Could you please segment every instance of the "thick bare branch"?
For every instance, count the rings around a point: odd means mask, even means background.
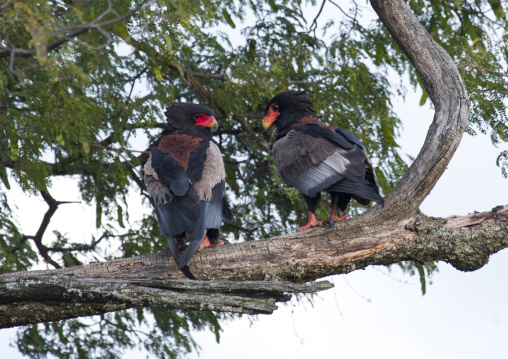
[[[313,292],[330,288],[330,282],[319,282],[301,286],[281,281],[303,282],[332,274],[346,273],[372,265],[386,265],[405,260],[421,262],[443,260],[464,271],[476,270],[488,262],[490,255],[508,246],[508,206],[495,207],[491,212],[477,213],[462,217],[432,218],[420,214],[403,228],[376,233],[367,227],[364,233],[351,232],[346,219],[332,228],[312,229],[275,238],[209,248],[197,253],[190,262],[191,272],[202,281],[168,279],[182,276],[168,251],[102,263],[53,270],[12,273],[0,276],[0,328],[109,312],[127,308],[154,305],[167,308],[202,309],[243,313],[271,313],[276,307],[274,302],[289,299],[284,293]]]
[[[251,314],[271,314],[277,307],[275,302],[285,302],[292,297],[286,293],[310,293],[332,288],[332,284],[328,282],[317,282],[309,284],[298,284],[283,282],[240,282],[215,281],[205,282],[201,281],[173,280],[165,278],[107,278],[54,275],[31,277],[4,277],[0,279],[0,328],[95,314],[134,307],[155,306],[173,309],[209,310]]]
[[[386,265],[408,260],[421,262],[430,261],[447,261],[460,270],[475,270],[487,263],[490,255],[508,246],[508,205],[488,212],[471,214],[467,216],[444,218],[432,218],[419,214],[403,227],[394,228],[378,226],[358,229],[352,219],[339,222],[333,227],[317,228],[268,239],[208,248],[197,253],[188,265],[197,279],[214,279],[239,281],[252,280],[280,280],[296,282],[305,282],[333,274],[342,274],[371,265]],[[153,276],[183,278],[168,251],[147,255],[49,271],[37,271],[13,273],[8,276],[29,276],[53,274],[99,275],[109,277]]]
[[[462,135],[467,127],[469,112],[469,102],[466,91],[459,74],[451,58],[441,46],[436,43],[420,23],[403,0],[371,0],[371,4],[383,23],[402,50],[413,64],[435,108],[435,114],[433,122],[430,127],[424,144],[419,154],[409,169],[393,190],[386,198],[385,210],[376,206],[362,215],[359,219],[369,226],[379,223],[390,223],[394,226],[404,225],[410,219],[415,216],[417,210],[422,202],[430,192],[446,168],[460,142]]]

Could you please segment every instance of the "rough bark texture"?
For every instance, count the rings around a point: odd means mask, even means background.
[[[381,231],[374,235],[355,235],[348,228],[348,219],[332,227],[309,230],[269,239],[209,248],[197,253],[190,262],[190,268],[197,278],[208,281],[173,280],[167,277],[183,278],[168,251],[107,262],[48,271],[21,272],[0,276],[0,327],[5,327],[96,314],[134,307],[156,305],[168,308],[207,309],[222,311],[250,313],[269,313],[276,309],[275,302],[289,299],[285,293],[320,291],[331,287],[330,283],[322,282],[300,285],[280,281],[303,282],[333,274],[347,273],[371,265],[385,265],[407,260],[422,262],[433,260],[447,261],[459,270],[469,271],[477,269],[487,263],[490,255],[508,246],[508,205],[496,207],[492,211],[459,217],[433,218],[419,214],[402,227]],[[264,280],[261,282],[239,282],[237,281]]]
[[[418,208],[442,174],[456,149],[467,126],[469,103],[460,77],[450,57],[430,36],[418,22],[403,0],[370,0],[382,21],[416,69],[436,109],[435,117],[421,151],[415,161],[393,191],[387,195],[384,210],[378,204],[358,217],[336,223],[333,227],[317,228],[274,238],[205,249],[195,255],[189,264],[192,273],[199,279],[246,281],[251,280],[304,282],[332,274],[345,273],[371,265],[384,265],[406,260],[421,261],[440,260],[447,261],[460,270],[475,270],[487,263],[490,254],[508,246],[508,206],[498,207],[489,212],[443,219],[429,218],[419,213]],[[51,271],[38,271],[11,274],[0,278],[8,290],[27,284],[23,278],[32,277],[38,282],[40,275],[71,274],[109,278],[104,284],[113,286],[119,284],[113,277],[135,278],[148,276],[181,278],[182,274],[177,269],[169,253],[164,252],[144,256]],[[130,306],[151,305],[154,299],[141,292],[129,300],[119,301],[120,294],[104,290],[104,299],[89,305],[90,314],[107,310],[108,305]],[[63,317],[82,309],[79,299],[62,290],[61,297],[70,296],[72,300],[61,312]],[[9,316],[11,310],[25,306],[28,299],[20,296],[21,304],[5,304],[2,315]],[[167,306],[200,308],[198,302],[175,301]],[[225,310],[239,311],[242,306],[224,302]],[[44,306],[36,313],[44,320],[54,320],[57,316],[43,317]],[[262,311],[259,307],[250,306],[246,311]],[[205,304],[213,297],[208,292]],[[0,293],[0,303],[5,301]]]
[[[274,303],[288,301],[291,297],[288,293],[309,293],[331,288],[332,284],[325,281],[306,284],[297,284],[285,282],[244,282],[175,280],[164,278],[131,278],[89,277],[54,274],[52,275],[24,276],[5,276],[0,279],[0,328],[70,318],[79,316],[96,314],[134,307],[157,306],[173,309],[209,310],[251,314],[271,314],[277,307]]]
[[[386,198],[385,211],[378,206],[364,214],[360,220],[375,224],[384,221],[384,226],[389,225],[396,226],[405,225],[407,220],[414,216],[420,205],[430,192],[446,168],[460,142],[462,136],[467,127],[469,112],[469,101],[462,81],[451,58],[441,46],[437,44],[418,21],[405,2],[401,0],[371,0],[371,4],[381,20],[399,46],[414,66],[435,108],[435,115],[422,148],[419,154],[407,172],[390,194]]]
[[[402,227],[381,230],[374,234],[362,234],[351,230],[348,224],[350,220],[341,221],[333,227],[317,228],[268,239],[207,248],[197,253],[188,264],[192,272],[199,280],[226,280],[239,281],[254,280],[304,282],[334,274],[342,274],[371,265],[385,265],[407,260],[422,262],[429,261],[447,261],[459,270],[468,271],[475,270],[486,264],[490,255],[508,246],[508,205],[497,207],[488,212],[470,214],[466,216],[445,218],[434,218],[419,214]],[[73,274],[82,276],[123,277],[143,277],[152,276],[159,277],[184,278],[167,251],[101,263],[55,270],[14,273],[0,277],[33,276],[57,274]]]

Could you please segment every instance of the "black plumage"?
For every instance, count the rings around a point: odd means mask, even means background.
[[[196,104],[184,103],[173,103],[166,112],[168,127],[157,147],[152,148],[151,155],[144,167],[145,173],[144,180],[156,211],[161,234],[167,237],[171,252],[178,266],[187,277],[195,279],[188,268],[187,263],[200,247],[223,244],[219,239],[219,229],[223,220],[230,221],[233,214],[224,195],[225,181],[225,170],[219,148],[212,138],[212,127],[218,126],[213,113],[208,107]]]
[[[315,211],[319,203],[322,191],[328,192],[332,200],[332,206],[330,216],[324,222],[331,223],[346,217],[337,217],[337,208],[344,211],[352,198],[366,206],[371,200],[384,204],[383,198],[379,195],[379,184],[364,146],[356,136],[349,132],[336,126],[325,126],[317,118],[310,99],[305,96],[304,92],[292,91],[288,91],[277,94],[267,105],[263,122],[263,126],[267,128],[274,124],[276,129],[273,147],[273,153],[276,166],[284,182],[302,192],[309,211],[309,222],[299,230],[322,224],[315,217]]]

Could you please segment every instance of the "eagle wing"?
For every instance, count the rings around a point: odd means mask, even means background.
[[[284,182],[289,185],[294,187],[305,195],[312,198],[316,196],[321,190],[350,193],[356,198],[379,201],[383,201],[377,190],[377,179],[372,187],[370,180],[376,178],[364,147],[357,137],[342,129],[333,129],[312,125],[301,125],[293,128],[286,135],[275,142],[273,149],[275,164]]]

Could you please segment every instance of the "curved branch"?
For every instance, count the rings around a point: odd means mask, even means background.
[[[59,205],[66,202],[62,202],[56,201],[48,192],[42,191],[40,193],[45,201],[48,205],[48,209],[44,216],[40,226],[35,236],[30,237],[34,242],[40,254],[44,259],[47,263],[51,264],[54,268],[61,268],[61,266],[57,263],[49,256],[48,249],[42,242],[43,237],[46,230],[50,222],[52,217],[55,213]]]
[[[462,136],[467,127],[469,112],[469,102],[466,91],[459,74],[451,58],[441,46],[435,42],[419,22],[406,3],[401,0],[371,0],[371,4],[392,36],[414,66],[435,108],[435,114],[433,122],[430,127],[424,144],[418,156],[394,189],[386,198],[386,203],[384,211],[377,205],[363,216],[365,220],[390,222],[394,225],[406,223],[408,219],[414,216],[419,206],[430,192],[444,171],[458,146]]]

